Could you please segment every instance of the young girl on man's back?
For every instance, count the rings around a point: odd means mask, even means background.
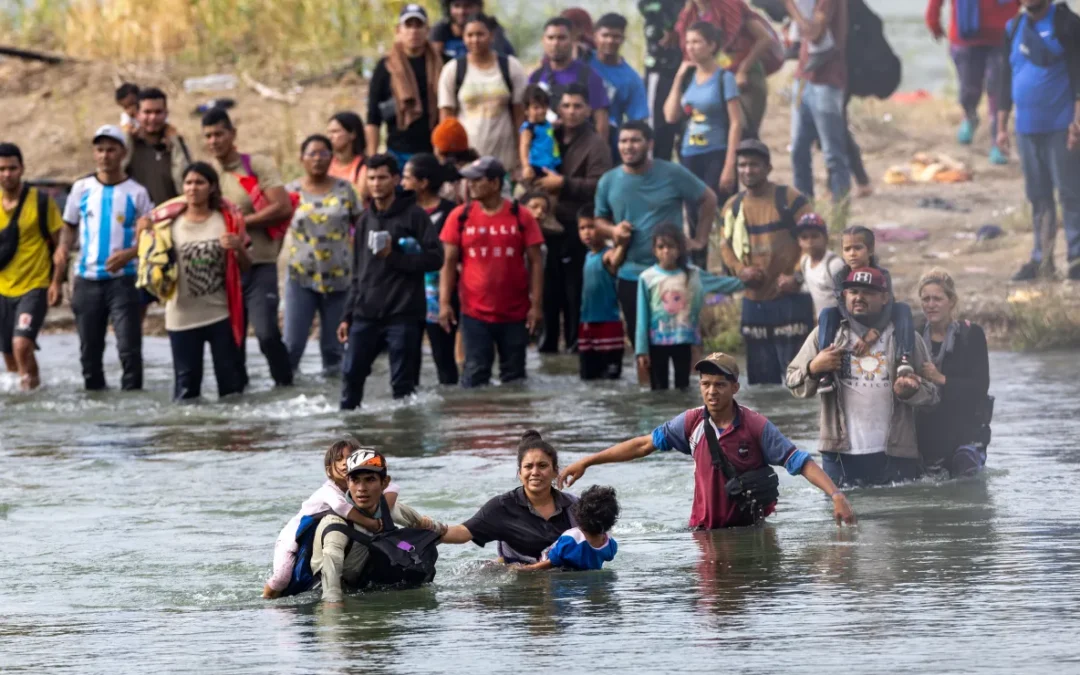
[[[875,250],[875,236],[873,231],[863,226],[852,226],[842,231],[842,255],[845,265],[834,278],[834,286],[838,303],[836,307],[823,310],[819,317],[818,348],[823,350],[834,343],[841,319],[848,319],[859,338],[853,350],[856,355],[863,356],[879,339],[883,330],[892,322],[899,358],[897,372],[898,378],[914,374],[911,358],[915,343],[913,318],[910,306],[905,303],[895,302],[890,272],[879,265]],[[888,283],[890,297],[877,323],[871,326],[864,326],[850,320],[843,298],[843,282],[852,270],[867,267],[880,269]],[[830,373],[821,377],[818,392],[825,393],[836,390],[834,376]]]
[[[347,498],[346,462],[350,454],[362,446],[353,440],[338,440],[327,451],[323,461],[328,480],[304,502],[300,510],[287,524],[280,533],[275,545],[273,571],[264,588],[263,598],[277,598],[288,586],[294,567],[298,546],[296,538],[298,529],[304,516],[311,516],[330,511],[372,532],[381,531],[382,522],[363,515]],[[392,481],[383,493],[389,507],[393,508],[400,488]]]

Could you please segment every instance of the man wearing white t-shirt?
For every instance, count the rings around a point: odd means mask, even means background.
[[[833,344],[823,350],[818,351],[817,328],[813,331],[787,370],[787,384],[797,398],[809,398],[817,393],[819,376],[833,372],[839,385],[834,391],[821,394],[821,427],[819,447],[825,471],[839,485],[865,484],[878,485],[917,478],[919,466],[913,407],[934,405],[939,397],[934,385],[916,375],[897,377],[892,324],[888,326],[862,357],[852,351],[856,342],[878,319],[889,297],[887,280],[877,267],[851,270],[844,283],[844,301],[852,319],[843,321]],[[916,335],[916,349],[911,357],[917,373],[929,359],[928,349],[920,336]]]

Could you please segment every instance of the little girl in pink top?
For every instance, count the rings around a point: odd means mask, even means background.
[[[276,541],[273,560],[273,571],[264,588],[263,598],[278,598],[288,585],[293,571],[298,547],[296,536],[302,518],[329,511],[372,532],[379,532],[382,523],[362,514],[347,498],[346,462],[349,456],[361,446],[354,441],[342,440],[334,443],[326,453],[324,463],[328,480],[303,503],[299,512],[286,524]],[[392,509],[398,496],[399,486],[392,481],[383,492],[388,505]]]

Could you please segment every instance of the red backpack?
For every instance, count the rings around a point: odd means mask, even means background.
[[[254,173],[251,162],[251,156],[247,154],[240,154],[241,162],[246,175],[235,174],[241,186],[251,198],[253,210],[258,212],[270,205],[270,201],[260,187],[258,176]],[[293,214],[299,205],[301,196],[297,193],[289,192],[289,196],[291,208],[289,215],[277,224],[265,228],[268,235],[274,240],[283,238],[291,224]]]

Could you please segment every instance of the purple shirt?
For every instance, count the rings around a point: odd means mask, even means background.
[[[562,95],[570,84],[577,82],[587,85],[589,96],[589,105],[593,110],[606,109],[611,105],[603,79],[588,65],[578,60],[574,60],[565,70],[557,71],[553,69],[546,58],[542,66],[531,74],[529,80],[530,84],[547,84],[551,93],[551,101],[552,109],[558,112],[557,107]]]

